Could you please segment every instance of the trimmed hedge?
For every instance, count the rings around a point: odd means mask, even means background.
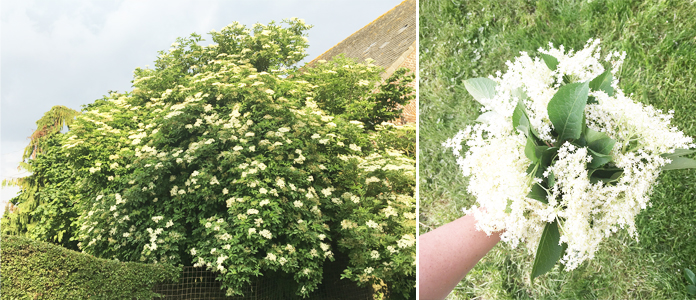
[[[150,299],[159,295],[151,291],[154,285],[167,280],[175,280],[180,273],[180,268],[167,265],[157,265],[128,262],[121,262],[98,258],[48,243],[32,240],[24,237],[3,235],[1,247],[1,271],[2,290],[1,299]]]

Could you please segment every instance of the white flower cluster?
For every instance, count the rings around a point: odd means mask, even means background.
[[[514,248],[524,242],[530,254],[534,254],[546,223],[559,222],[560,242],[568,245],[561,261],[569,272],[583,262],[594,257],[601,241],[621,229],[626,229],[630,235],[637,238],[635,216],[649,205],[649,196],[662,167],[671,162],[661,155],[679,149],[696,148],[692,139],[669,124],[672,116],[652,107],[635,102],[618,87],[618,79],[614,76],[611,85],[614,92],[611,96],[604,91],[590,91],[589,96],[596,100],[587,104],[584,113],[588,127],[607,136],[617,142],[611,150],[612,167],[623,172],[609,182],[590,182],[587,166],[592,160],[588,147],[576,147],[566,142],[558,148],[557,160],[544,172],[544,179],[553,174],[556,183],[548,190],[547,203],[527,197],[533,187],[540,179],[529,173],[530,160],[525,154],[527,139],[523,133],[513,128],[512,119],[520,89],[527,96],[523,103],[531,127],[537,132],[540,139],[549,145],[556,142],[547,107],[552,98],[567,79],[573,82],[587,82],[605,72],[600,55],[599,40],[590,39],[582,51],[565,51],[563,47],[538,50],[557,59],[557,67],[553,70],[540,58],[531,58],[524,52],[512,62],[507,62],[508,71],[489,78],[496,82],[495,97],[488,99],[477,99],[483,106],[479,124],[466,127],[442,145],[452,149],[463,175],[470,177],[468,191],[476,198],[477,204],[466,211],[476,216],[478,229],[490,234],[504,230],[500,238]],[[611,75],[616,75],[625,57],[625,53],[611,52],[603,60],[611,65]],[[400,240],[399,246],[406,243]]]

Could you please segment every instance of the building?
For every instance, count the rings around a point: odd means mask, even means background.
[[[369,58],[374,59],[373,64],[386,68],[381,78],[385,79],[392,75],[398,68],[404,67],[416,71],[417,53],[417,10],[417,0],[404,0],[404,1],[337,44],[327,51],[308,63],[308,68],[320,60],[330,61],[333,57],[342,53],[347,57],[357,59],[360,63]],[[404,108],[400,123],[412,123],[416,121],[416,98]],[[418,80],[414,80],[410,85],[415,88]]]

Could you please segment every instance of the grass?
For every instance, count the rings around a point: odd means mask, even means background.
[[[497,70],[505,71],[505,61],[511,60],[523,50],[535,56],[539,47],[546,47],[549,42],[573,49],[581,49],[589,38],[601,38],[603,50],[627,51],[627,58],[619,75],[621,88],[635,100],[665,110],[675,110],[673,124],[690,136],[696,137],[696,20],[696,4],[689,1],[557,1],[431,0],[420,2],[420,21],[419,170],[420,232],[424,233],[462,216],[462,208],[472,205],[473,199],[466,192],[467,179],[461,175],[450,152],[446,152],[440,144],[473,121],[478,114],[478,106],[463,88],[462,79],[491,75]],[[641,213],[636,219],[640,240],[635,240],[622,233],[606,240],[594,260],[585,263],[571,273],[556,269],[530,283],[531,258],[524,249],[511,249],[505,244],[499,244],[474,268],[449,297],[453,299],[687,299],[686,282],[682,274],[684,268],[696,269],[696,170],[679,170],[665,173],[661,176],[652,196],[652,206]]]

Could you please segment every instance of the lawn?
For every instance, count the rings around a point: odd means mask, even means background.
[[[480,0],[474,1],[430,0],[420,2],[419,180],[420,232],[424,233],[462,216],[462,209],[472,204],[474,200],[466,192],[467,179],[459,172],[452,154],[441,146],[442,142],[451,137],[477,117],[479,106],[463,87],[462,79],[492,75],[497,70],[506,71],[505,62],[525,51],[536,57],[538,47],[547,47],[549,42],[571,49],[581,49],[589,38],[601,38],[603,52],[614,50],[627,52],[625,63],[619,74],[620,87],[635,100],[667,111],[674,110],[673,124],[690,136],[696,136],[696,2],[686,1],[502,1]],[[696,170],[678,170],[662,174],[652,196],[652,205],[637,217],[639,242],[622,232],[606,240],[595,258],[570,273],[556,269],[530,282],[531,259],[524,248],[512,249],[502,243],[495,247],[457,287],[448,299],[688,299],[683,268],[696,269]]]

